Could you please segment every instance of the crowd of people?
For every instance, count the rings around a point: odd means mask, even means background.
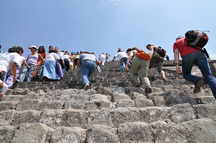
[[[106,66],[106,63],[110,57],[110,55],[106,53],[102,53],[97,57],[94,52],[83,51],[75,53],[71,53],[67,51],[60,50],[53,46],[49,46],[47,52],[44,46],[39,46],[33,45],[29,47],[30,53],[26,59],[23,55],[24,50],[21,46],[16,46],[9,48],[7,53],[0,53],[0,97],[10,88],[13,88],[18,82],[29,82],[33,80],[61,80],[66,72],[71,71],[75,69],[79,69],[81,76],[80,80],[82,81],[83,87],[85,89],[91,88],[90,76],[97,70],[101,72],[100,66]],[[209,85],[215,98],[216,98],[216,79],[213,75],[209,67],[207,56],[203,52],[202,48],[196,48],[199,47],[203,47],[208,42],[204,34],[204,38],[195,39],[192,44],[196,45],[195,46],[188,44],[191,37],[188,38],[188,34],[184,37],[178,37],[175,42],[173,48],[176,66],[176,72],[178,73],[182,72],[185,79],[190,81],[195,84],[194,93],[200,92],[200,89],[205,83]],[[152,44],[148,44],[146,48],[148,52],[145,51],[136,47],[130,48],[124,51],[125,50],[119,48],[116,55],[114,56],[113,61],[119,61],[119,68],[120,72],[128,72],[129,78],[135,87],[139,87],[144,85],[147,94],[152,92],[152,87],[149,78],[149,70],[156,68],[162,79],[166,81],[167,79],[165,72],[162,69],[163,63],[165,59],[170,60],[165,50],[159,46]],[[203,77],[199,77],[191,74],[191,72],[193,65],[197,65],[203,74]],[[201,39],[206,42],[202,45],[197,45],[194,43]],[[180,54],[182,59],[182,70],[179,66]]]

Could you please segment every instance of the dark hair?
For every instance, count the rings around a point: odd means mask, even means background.
[[[127,54],[129,52],[132,51],[132,48],[128,48],[126,51]]]
[[[8,53],[16,52],[16,47],[12,47],[8,49]]]
[[[46,51],[45,52],[45,47],[43,46],[39,46],[38,51],[38,53],[45,53]]]
[[[148,47],[153,46],[153,44],[148,44],[147,43],[146,48],[150,48]]]
[[[23,53],[24,52],[23,48],[19,46],[17,49],[18,54],[19,53]]]
[[[14,46],[8,49],[8,53],[13,53],[14,52],[19,53],[23,53],[24,51],[22,47],[20,46]]]

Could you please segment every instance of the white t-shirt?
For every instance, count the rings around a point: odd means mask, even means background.
[[[87,60],[96,61],[97,60],[95,55],[93,54],[81,54],[80,57],[81,61]]]
[[[100,62],[101,61],[105,61],[107,56],[105,55],[107,54],[100,54],[99,57]]]
[[[21,67],[25,59],[25,57],[21,56],[17,53],[9,53],[8,56],[9,54],[10,62],[16,63],[15,64],[20,68]]]
[[[27,64],[32,65],[37,65],[38,55],[37,53],[33,55],[29,55],[27,59]]]
[[[136,54],[137,50],[131,50],[130,52],[129,50],[128,56],[131,57],[132,57]]]
[[[128,58],[128,56],[126,52],[119,52],[114,56],[116,60],[119,60],[123,58]]]
[[[64,58],[64,52],[58,52],[57,54],[60,58],[61,59],[63,60]]]
[[[8,54],[6,53],[1,53],[0,56],[0,71],[2,71],[7,72],[8,70],[9,65],[10,63],[10,59]]]
[[[68,55],[64,55],[64,58],[62,59],[66,59],[70,60],[70,56]]]
[[[49,53],[48,55],[47,53],[46,60],[53,61],[59,60],[61,58],[55,53]]]

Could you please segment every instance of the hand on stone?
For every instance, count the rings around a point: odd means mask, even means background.
[[[176,73],[179,73],[177,74],[182,73],[182,71],[180,67],[178,66],[176,66]]]

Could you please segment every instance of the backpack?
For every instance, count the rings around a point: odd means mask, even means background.
[[[136,54],[136,56],[140,58],[140,59],[147,60],[147,61],[151,59],[151,56],[143,51],[138,51]]]
[[[189,30],[191,31],[187,31],[185,34],[185,38],[187,42],[187,45],[192,47],[195,48],[201,49],[207,44],[208,40],[208,35],[205,33],[201,31],[195,30]]]
[[[166,55],[166,50],[159,46],[156,50],[156,51],[160,56],[164,58]]]

